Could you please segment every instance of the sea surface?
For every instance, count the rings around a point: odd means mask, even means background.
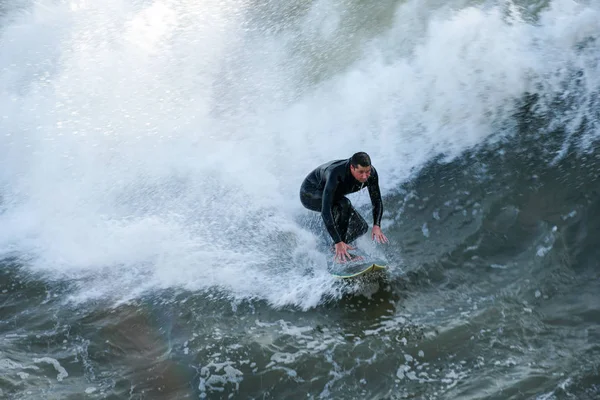
[[[382,399],[591,400],[600,398],[600,7],[597,1],[338,0],[105,0],[1,0],[0,5],[0,399]],[[388,262],[390,271],[355,280],[337,280],[328,273],[321,217],[301,207],[297,193],[304,177],[320,163],[349,157],[356,151],[368,151],[379,174],[385,209],[382,226],[390,244],[375,244],[367,234],[355,244]],[[370,199],[365,189],[349,198],[371,224]]]

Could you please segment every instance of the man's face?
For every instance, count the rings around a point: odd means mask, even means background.
[[[362,183],[366,182],[370,175],[371,171],[371,166],[365,167],[358,165],[355,167],[351,165],[350,167],[353,177],[358,181]]]

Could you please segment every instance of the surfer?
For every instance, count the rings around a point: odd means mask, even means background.
[[[350,201],[345,195],[359,191],[364,187],[368,188],[373,210],[373,218],[372,239],[380,243],[387,243],[388,239],[382,232],[380,226],[383,208],[379,185],[377,172],[371,164],[370,156],[364,152],[357,152],[350,159],[332,161],[318,167],[309,174],[302,183],[300,191],[300,200],[304,207],[310,210],[320,212],[328,232],[335,244],[335,259],[343,262],[353,258],[347,251],[355,249],[350,244],[368,231],[368,224],[353,207]]]

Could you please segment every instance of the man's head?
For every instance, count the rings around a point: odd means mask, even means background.
[[[371,171],[371,162],[370,158],[368,154],[364,152],[358,152],[353,155],[350,160],[350,167],[351,173],[356,180],[362,183],[366,182],[370,175]]]

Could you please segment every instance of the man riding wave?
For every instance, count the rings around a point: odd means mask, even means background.
[[[351,260],[352,256],[347,251],[355,249],[349,244],[367,232],[368,224],[354,208],[346,195],[360,190],[364,187],[368,188],[373,210],[373,218],[372,239],[380,243],[387,243],[388,239],[382,232],[380,226],[383,210],[377,172],[371,164],[370,156],[364,152],[357,152],[349,159],[332,161],[315,168],[303,181],[300,191],[300,200],[304,207],[310,210],[320,212],[328,232],[335,244],[335,259],[342,262]]]

